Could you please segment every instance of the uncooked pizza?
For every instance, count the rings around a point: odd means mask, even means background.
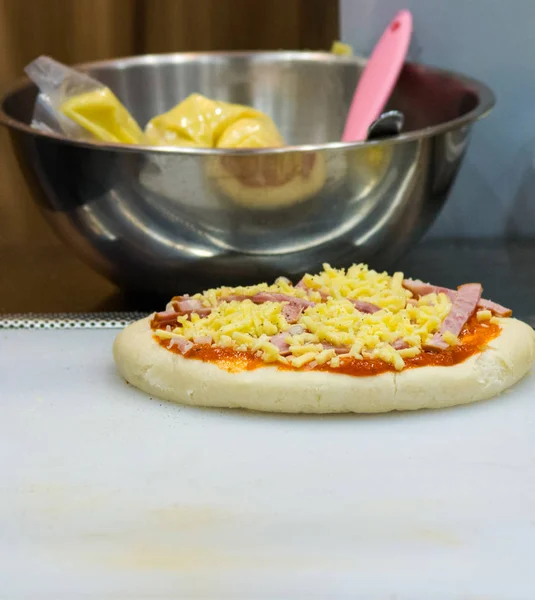
[[[163,312],[157,312],[125,328],[115,339],[114,356],[119,372],[129,383],[156,397],[189,405],[238,408],[289,413],[366,413],[446,407],[488,399],[504,391],[526,375],[535,361],[535,331],[525,323],[513,318],[509,309],[482,297],[482,285],[470,282],[454,290],[403,277],[403,273],[379,273],[362,264],[339,270],[326,264],[320,274],[307,274],[295,285],[283,276],[272,283],[244,287],[211,289],[199,294],[173,297]]]

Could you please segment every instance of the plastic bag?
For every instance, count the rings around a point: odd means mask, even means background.
[[[46,56],[41,56],[27,66],[24,70],[28,76],[38,87],[40,91],[35,104],[32,122],[32,126],[42,130],[63,134],[75,139],[130,144],[143,143],[144,136],[139,126],[111,90],[98,81],[85,74],[60,63]]]

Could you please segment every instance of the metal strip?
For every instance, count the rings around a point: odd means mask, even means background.
[[[148,313],[131,311],[125,312],[81,313],[16,313],[0,315],[0,329],[81,329],[85,328],[116,329],[122,328],[133,322],[146,316]],[[521,318],[531,326],[535,328],[535,315]]]
[[[148,313],[136,312],[104,312],[102,313],[17,313],[0,315],[0,329],[81,329],[85,328],[102,329],[115,329],[122,328],[136,320],[145,317]]]

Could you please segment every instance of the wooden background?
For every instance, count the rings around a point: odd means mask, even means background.
[[[328,49],[334,39],[338,39],[338,0],[0,0],[0,87],[20,76],[24,66],[40,54],[47,54],[67,64],[151,52],[247,49]],[[59,244],[34,206],[14,158],[6,131],[0,132],[0,246],[25,249]]]

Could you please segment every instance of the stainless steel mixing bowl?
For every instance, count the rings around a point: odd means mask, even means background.
[[[427,229],[443,205],[466,150],[470,126],[493,107],[493,94],[485,85],[463,76],[416,65],[406,65],[389,105],[405,114],[404,134],[390,141],[348,144],[339,142],[352,94],[363,64],[358,58],[343,58],[324,53],[271,52],[267,53],[210,53],[143,56],[91,64],[83,67],[115,91],[142,125],[194,91],[215,98],[254,106],[272,116],[289,145],[283,148],[260,150],[226,150],[137,147],[76,142],[29,128],[37,89],[26,81],[17,83],[2,97],[0,120],[9,127],[20,163],[46,217],[61,238],[92,266],[123,287],[166,294],[193,291],[208,285],[270,280],[282,273],[293,278],[326,262],[340,266],[364,260],[381,269],[407,249]]]

